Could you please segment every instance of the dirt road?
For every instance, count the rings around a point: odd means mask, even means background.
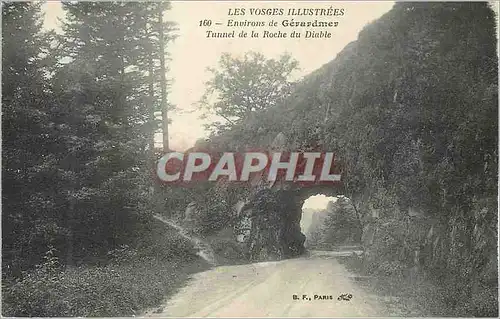
[[[376,302],[373,297],[356,285],[352,274],[336,261],[335,253],[313,252],[310,256],[276,262],[268,262],[234,266],[222,266],[196,275],[189,284],[155,313],[148,315],[154,317],[349,317],[388,316],[383,307]],[[349,301],[337,299],[342,294],[353,295]]]

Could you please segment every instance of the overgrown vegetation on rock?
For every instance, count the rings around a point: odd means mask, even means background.
[[[230,145],[241,150],[248,146],[267,145],[280,133],[287,137],[287,149],[305,150],[315,147],[336,151],[343,170],[343,195],[351,199],[361,215],[365,253],[365,266],[370,272],[407,276],[412,274],[431,278],[453,294],[447,301],[449,307],[460,307],[466,315],[485,315],[482,298],[489,300],[491,313],[497,313],[497,240],[498,94],[495,16],[487,3],[397,3],[391,11],[362,30],[357,41],[351,43],[333,60],[298,83],[288,99],[275,107],[255,112],[242,123],[224,134],[212,138],[214,144]],[[238,136],[246,136],[244,146]]]
[[[3,314],[10,316],[84,316],[131,315],[158,301],[186,278],[185,266],[198,264],[191,244],[168,229],[163,239],[148,240],[152,212],[166,212],[183,220],[182,212],[192,202],[195,209],[191,217],[192,231],[212,239],[213,246],[233,264],[241,258],[249,260],[279,259],[302,254],[304,240],[300,228],[301,188],[260,189],[254,185],[232,190],[226,184],[199,185],[194,189],[155,188],[150,180],[155,126],[154,113],[160,104],[156,62],[166,52],[159,52],[158,34],[161,27],[167,43],[171,36],[172,24],[156,21],[157,13],[168,9],[168,3],[67,3],[63,5],[68,17],[64,37],[41,33],[38,3],[4,3],[2,9],[2,124],[3,150],[2,224]],[[498,73],[494,13],[486,3],[397,3],[390,12],[371,24],[332,61],[294,85],[286,78],[297,65],[287,57],[278,61],[255,58],[268,74],[278,63],[287,76],[276,79],[251,71],[252,80],[280,81],[274,90],[224,90],[231,79],[216,71],[213,86],[229,94],[214,108],[236,120],[230,125],[220,125],[205,146],[220,151],[238,151],[253,147],[268,148],[279,135],[282,149],[335,151],[342,169],[343,185],[331,191],[350,199],[356,217],[342,222],[360,224],[365,252],[361,268],[369,274],[399,278],[424,278],[437,284],[445,293],[444,303],[459,315],[498,315],[497,209],[498,143]],[[239,228],[243,219],[250,220],[246,244],[218,238],[224,231]],[[248,102],[237,109],[232,96]],[[255,107],[248,101],[254,93],[260,100]],[[234,211],[237,201],[245,201],[245,209]],[[337,219],[330,219],[329,230],[338,228]],[[225,55],[225,64],[241,63]],[[58,49],[48,50],[52,43],[59,43]]]

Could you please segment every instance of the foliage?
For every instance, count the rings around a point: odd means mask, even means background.
[[[359,244],[361,241],[361,236],[362,230],[356,215],[352,206],[348,199],[344,197],[339,197],[337,201],[329,203],[325,212],[319,212],[322,216],[322,218],[315,221],[308,230],[308,247],[314,249],[314,248],[338,246],[352,244]]]
[[[3,164],[2,179],[2,248],[3,274],[18,273],[28,264],[31,266],[41,262],[50,240],[56,241],[63,231],[61,225],[57,224],[58,215],[53,197],[62,176],[55,168],[58,156],[54,152],[58,147],[60,140],[51,117],[54,102],[49,90],[49,83],[45,80],[40,56],[47,45],[47,40],[41,32],[40,13],[40,4],[30,3],[2,3],[2,10],[2,148],[2,160]],[[43,243],[40,245],[33,245],[34,242]]]
[[[172,40],[173,25],[167,22],[160,26],[156,19],[159,13],[169,8],[169,3],[62,3],[67,16],[63,28],[64,36],[41,32],[40,3],[8,3],[3,4],[3,70],[3,177],[3,227],[4,275],[15,276],[39,263],[44,252],[50,244],[56,247],[58,256],[64,266],[91,261],[124,244],[130,244],[141,232],[151,210],[151,174],[153,135],[156,128],[153,118],[159,96],[157,61],[163,53],[158,50],[158,29],[164,28],[165,42]],[[52,53],[47,51],[49,42],[58,44]]]
[[[498,129],[498,90],[495,15],[486,3],[397,3],[392,10],[370,25],[332,61],[294,85],[288,79],[298,64],[289,56],[270,60],[251,52],[240,60],[224,54],[219,70],[212,70],[213,77],[200,104],[228,122],[217,126],[209,141],[216,149],[233,150],[268,146],[278,133],[286,135],[287,147],[298,151],[313,148],[336,152],[342,167],[344,195],[352,200],[352,207],[338,206],[348,214],[333,214],[328,223],[329,241],[338,241],[342,235],[332,230],[353,224],[352,210],[365,230],[376,229],[373,241],[365,245],[375,273],[404,276],[412,268],[438,281],[445,290],[454,292],[444,302],[468,315],[488,313],[498,307],[495,280],[498,276],[497,246],[497,225]],[[130,315],[165,292],[175,273],[172,255],[192,256],[191,245],[173,239],[167,246],[147,248],[148,239],[139,240],[149,229],[150,212],[156,209],[151,203],[165,203],[164,198],[152,198],[150,173],[155,126],[153,113],[160,106],[157,63],[164,52],[158,52],[158,28],[164,28],[167,42],[171,40],[172,24],[157,24],[158,12],[169,8],[167,3],[63,3],[67,17],[62,38],[40,32],[39,3],[6,3],[2,7],[2,124],[3,128],[2,221],[2,261],[6,315]],[[259,192],[253,198],[255,223],[264,227],[252,229],[251,259],[270,247],[269,253],[283,258],[283,229],[294,230],[289,220],[294,203],[281,193]],[[232,207],[246,193],[200,184],[195,199],[199,213],[195,222],[208,235],[235,224]],[[192,194],[168,189],[158,193],[169,197],[164,208],[178,210]],[[59,49],[48,52],[48,42],[58,42]],[[146,256],[162,256],[162,250],[170,254],[162,260]],[[138,264],[125,262],[143,257]],[[381,217],[371,216],[379,208]],[[218,102],[212,103],[212,92]]]
[[[223,54],[220,59],[218,68],[208,68],[213,77],[206,84],[207,89],[199,104],[206,112],[205,116],[213,114],[224,119],[226,123],[216,122],[210,126],[216,130],[224,130],[247,119],[253,112],[276,106],[285,97],[289,95],[292,88],[291,75],[298,67],[298,62],[287,53],[276,59],[267,59],[264,55],[254,52],[248,52],[241,58],[233,57],[227,53]]]
[[[159,29],[163,28],[166,44],[173,39],[174,26],[169,21],[160,25],[157,16],[170,8],[169,3],[104,3],[66,2],[62,3],[66,16],[62,35],[41,31],[41,3],[5,2],[2,6],[2,134],[3,138],[2,213],[3,315],[20,316],[99,316],[131,315],[140,309],[161,301],[170,288],[186,279],[186,272],[177,268],[182,263],[174,258],[184,258],[188,264],[197,262],[192,244],[175,236],[166,241],[151,237],[150,213],[153,209],[151,167],[153,160],[153,135],[157,127],[153,114],[160,106],[159,61],[166,53],[159,50]]]
[[[499,234],[485,224],[496,225],[496,219],[498,163],[498,91],[495,16],[488,3],[396,3],[393,9],[361,31],[357,41],[351,43],[332,61],[297,83],[289,97],[275,106],[253,113],[253,117],[210,140],[223,145],[266,146],[279,132],[286,136],[288,149],[303,150],[313,147],[327,151],[334,151],[342,168],[344,195],[352,200],[364,229],[376,229],[373,241],[365,243],[376,272],[405,275],[413,268],[427,275],[441,274],[439,281],[456,280],[453,291],[463,291],[454,302],[467,304],[469,316],[477,308],[470,296],[479,291],[481,284],[494,296],[496,288],[482,277],[494,278],[497,262],[488,258],[493,252]],[[379,209],[379,217],[372,216]],[[499,307],[495,302],[490,309]]]
[[[4,316],[64,316],[68,317],[79,316],[97,316],[101,317],[138,315],[149,307],[154,306],[163,301],[164,297],[173,293],[187,278],[190,273],[196,270],[206,269],[206,265],[199,261],[200,265],[196,269],[191,261],[164,261],[151,258],[143,258],[126,264],[72,268],[57,273],[50,277],[45,273],[38,271],[31,274],[3,291],[5,295],[3,311]]]
[[[196,256],[192,246],[174,230],[166,228],[163,224],[153,223],[148,226],[148,235],[141,239],[141,245],[135,248],[124,246],[109,252],[107,262],[101,265],[61,268],[53,250],[48,250],[44,262],[33,270],[25,272],[22,277],[3,285],[3,316],[64,316],[68,317],[79,316],[87,317],[92,316],[106,317],[111,316],[130,316],[140,314],[148,308],[155,306],[163,301],[166,295],[173,294],[182,284],[192,272],[208,269],[208,265]]]
[[[248,258],[246,248],[243,244],[235,242],[233,238],[222,238],[219,236],[210,237],[210,245],[213,249],[219,263],[225,265],[234,265],[246,263],[248,262]]]

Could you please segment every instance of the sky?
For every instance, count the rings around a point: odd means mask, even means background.
[[[304,202],[303,207],[303,208],[314,209],[322,209],[327,207],[328,202],[332,201],[336,201],[337,197],[328,197],[324,195],[320,194],[319,195],[315,195],[310,197]]]
[[[275,58],[288,51],[299,63],[300,70],[294,74],[294,79],[299,79],[330,61],[350,42],[356,40],[360,30],[366,25],[390,10],[394,3],[390,1],[351,2],[315,1],[300,2],[294,1],[279,2],[241,1],[172,1],[172,9],[166,14],[166,18],[177,23],[178,37],[169,47],[170,59],[168,77],[172,81],[168,98],[170,102],[177,106],[178,111],[169,115],[172,121],[170,128],[170,145],[172,149],[182,151],[194,145],[197,139],[204,138],[207,134],[202,126],[209,121],[200,119],[201,112],[197,110],[194,104],[201,98],[205,89],[204,83],[210,79],[210,74],[205,70],[209,67],[215,67],[222,53],[228,52],[236,56],[241,55],[248,51],[257,51],[269,58]],[[210,30],[222,32],[227,31],[226,23],[228,19],[241,20],[270,21],[269,17],[259,17],[246,15],[242,17],[228,17],[228,9],[245,8],[248,14],[249,8],[327,8],[332,7],[345,9],[345,15],[331,21],[339,21],[339,26],[332,29],[332,39],[252,39],[248,38],[222,39],[206,38],[206,28],[199,26],[200,20],[210,19],[214,22]],[[64,14],[58,1],[52,1],[45,4],[45,28],[60,30],[58,18],[62,18]],[[298,17],[293,19],[300,21],[310,19]],[[223,26],[214,26],[215,22],[223,23]]]

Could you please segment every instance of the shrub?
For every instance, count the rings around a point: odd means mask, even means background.
[[[88,267],[70,268],[64,271],[48,272],[44,269],[39,269],[26,275],[20,280],[4,288],[4,299],[3,316],[67,317],[80,316],[127,316],[136,315],[145,309],[156,305],[164,300],[165,296],[172,293],[187,279],[189,274],[198,269],[205,269],[209,267],[200,260],[197,265],[175,262],[167,262],[152,258],[143,258],[127,264]]]
[[[123,245],[109,252],[106,265],[70,267],[64,269],[60,267],[53,248],[48,251],[43,262],[33,270],[24,272],[21,278],[4,282],[3,291],[3,316],[26,316],[49,317],[98,316],[103,317],[136,315],[149,307],[155,306],[162,302],[167,295],[174,293],[179,286],[188,279],[189,274],[198,271],[208,269],[209,265],[195,255],[196,251],[191,243],[169,227],[156,223],[151,225],[151,230],[143,239],[140,244],[133,248]]]

